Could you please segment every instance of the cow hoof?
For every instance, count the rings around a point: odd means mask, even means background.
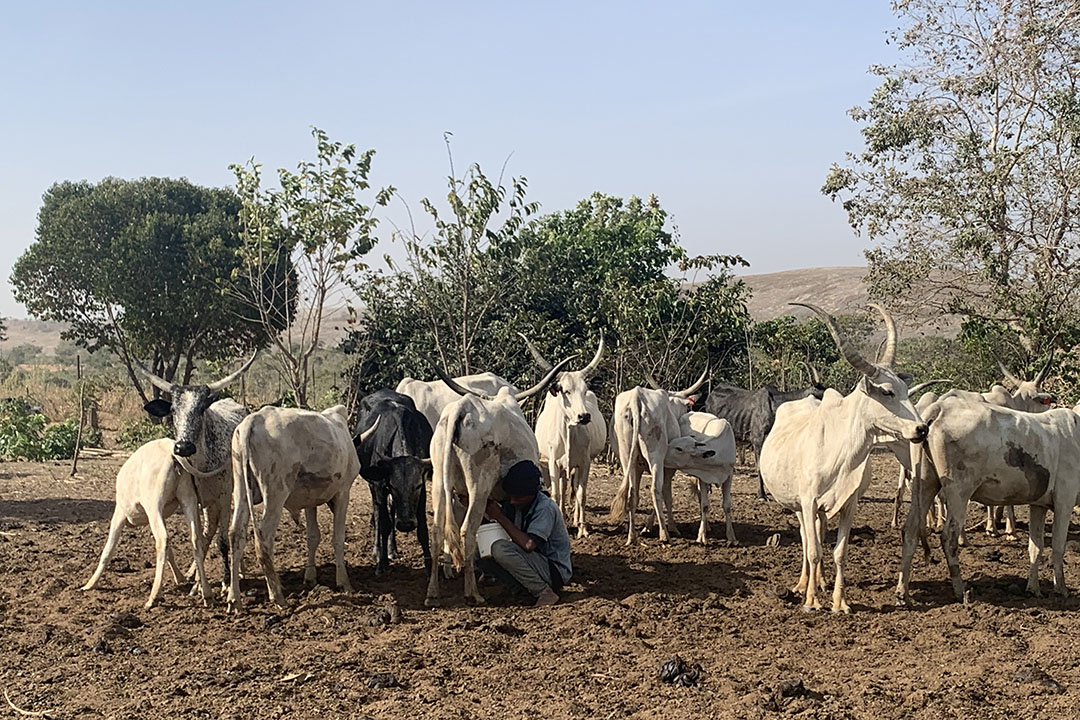
[[[1028,585],[1025,591],[1031,596],[1037,598],[1042,598],[1043,596],[1040,587]]]
[[[388,571],[388,564],[377,564],[375,567],[374,573],[376,577],[380,576],[384,574]],[[430,573],[430,568],[428,568],[428,569]]]
[[[851,608],[845,603],[838,605],[834,605],[832,609],[832,613],[837,614],[851,614]]]
[[[804,613],[808,613],[813,612],[820,609],[820,606],[815,603],[814,605],[802,605],[800,609]]]
[[[441,606],[441,599],[438,597],[432,597],[428,596],[430,597],[426,597],[424,603],[426,607],[431,608],[437,608]]]
[[[898,595],[895,600],[895,607],[902,609],[906,609],[910,608],[910,602],[909,598],[903,595]]]
[[[243,608],[242,603],[236,601],[228,601],[226,607],[226,614],[232,614],[239,615],[243,614]]]
[[[392,550],[388,552],[388,558],[392,560],[401,559],[401,554],[396,550]]]
[[[466,604],[474,607],[486,605],[486,602],[483,597],[479,596],[471,597],[473,596],[466,596],[464,599]]]

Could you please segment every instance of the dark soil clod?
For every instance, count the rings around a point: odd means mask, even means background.
[[[402,687],[393,673],[377,673],[372,675],[369,679],[367,684],[369,688],[389,688]]]
[[[284,619],[283,617],[277,614],[271,614],[264,619],[264,629],[269,629],[273,627],[282,623]]]
[[[662,664],[659,671],[659,679],[663,682],[670,683],[685,687],[690,687],[696,685],[703,674],[703,669],[701,665],[696,663],[688,663],[677,655]]]

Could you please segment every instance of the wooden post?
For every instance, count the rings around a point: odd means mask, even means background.
[[[75,447],[73,454],[71,471],[68,476],[74,476],[77,471],[77,464],[83,433],[85,409],[84,408],[84,385],[81,381],[81,367],[80,356],[76,355],[76,360],[77,382],[79,386],[79,423]]]

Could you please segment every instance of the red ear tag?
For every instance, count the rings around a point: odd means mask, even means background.
[[[1052,400],[1049,398],[1043,398],[1042,400],[1042,404],[1047,405],[1048,405],[1052,404]]]

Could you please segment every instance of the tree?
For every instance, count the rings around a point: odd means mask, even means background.
[[[6,342],[8,338],[6,332],[7,334],[6,318],[0,317],[0,342]]]
[[[16,297],[36,318],[69,323],[62,337],[88,350],[108,349],[122,359],[136,388],[146,401],[150,396],[133,370],[133,359],[149,357],[152,371],[167,380],[188,384],[197,358],[218,359],[242,353],[266,343],[263,328],[250,320],[245,308],[222,293],[218,287],[232,275],[237,266],[239,200],[232,191],[199,187],[184,180],[149,178],[131,181],[108,177],[99,183],[65,182],[54,184],[44,195],[35,242],[16,263],[11,277]]]
[[[907,0],[892,3],[902,27],[890,37],[904,58],[896,65],[871,67],[883,80],[866,105],[849,113],[862,127],[865,149],[831,168],[822,191],[834,200],[841,199],[852,227],[880,245],[868,251],[870,293],[911,316],[935,317],[948,312],[1008,329],[1032,359],[1054,345],[1070,345],[1080,339],[1080,152],[1080,11],[1076,4],[1038,0]]]
[[[349,306],[349,296],[359,290],[358,279],[366,267],[361,259],[375,244],[373,208],[387,204],[394,188],[378,190],[371,205],[362,204],[359,194],[370,189],[368,178],[374,149],[357,155],[355,146],[332,142],[322,130],[312,128],[317,147],[316,162],[300,161],[295,174],[283,168],[278,170],[280,189],[263,189],[259,164],[252,159],[245,165],[232,165],[241,201],[242,243],[240,254],[242,263],[229,286],[229,295],[246,307],[273,342],[278,370],[291,387],[294,401],[300,407],[308,407],[308,387],[314,374],[313,354],[319,346],[324,315],[335,309]]]
[[[24,343],[11,348],[8,354],[8,359],[11,364],[16,366],[28,363],[41,355],[42,351],[42,347],[34,344]]]

